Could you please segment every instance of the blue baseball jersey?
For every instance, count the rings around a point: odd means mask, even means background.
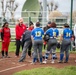
[[[44,31],[40,28],[36,28],[32,30],[31,34],[34,38],[34,40],[42,40],[42,36],[44,35]]]
[[[56,28],[51,28],[47,30],[46,33],[47,34],[51,37],[57,37],[59,34],[59,30]]]
[[[63,33],[63,38],[66,39],[70,39],[72,36],[72,30],[68,28],[64,28]]]

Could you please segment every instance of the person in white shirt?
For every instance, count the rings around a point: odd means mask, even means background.
[[[76,46],[76,23],[74,27],[74,31],[75,41],[75,48]],[[76,60],[75,61],[76,63]]]
[[[75,41],[75,46],[76,44],[76,23],[74,27],[74,31]]]

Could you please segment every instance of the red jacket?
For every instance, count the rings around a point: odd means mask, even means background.
[[[16,35],[16,39],[19,39],[20,40],[22,35],[26,29],[26,25],[22,24],[21,27],[18,23],[15,28]]]
[[[1,30],[0,28],[0,32],[1,34]]]
[[[10,33],[10,28],[8,28],[4,27],[1,32],[1,39],[6,41],[10,41],[11,34]]]

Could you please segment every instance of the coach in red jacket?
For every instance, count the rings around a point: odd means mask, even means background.
[[[19,24],[17,24],[15,28],[16,36],[16,52],[15,53],[17,58],[19,55],[19,54],[21,42],[20,40],[23,34],[26,29],[26,25],[24,24],[23,23],[23,18],[20,18],[19,20]]]
[[[8,26],[8,22],[5,22],[2,28],[1,34],[2,46],[2,58],[7,57],[8,57],[8,49],[10,41],[11,34],[10,33],[10,28]],[[6,56],[4,56],[4,51],[5,53]]]

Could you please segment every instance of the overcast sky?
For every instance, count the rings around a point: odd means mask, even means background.
[[[62,12],[70,12],[70,10],[71,2],[70,4],[71,0],[53,0],[56,4],[57,2],[59,6],[58,10]],[[20,6],[19,7],[20,10],[22,8],[22,6],[26,0],[16,0],[16,2],[18,2]],[[76,0],[73,0],[73,9],[76,10]],[[47,2],[51,2],[51,0],[47,0]],[[30,0],[30,1],[31,1],[32,0]],[[42,1],[43,0],[41,0],[41,1]]]
[[[58,9],[60,12],[70,12],[71,3],[70,2],[71,0],[53,0],[56,4],[57,2],[59,6]],[[14,1],[20,5],[18,7],[16,11],[17,12],[19,13],[15,14],[16,16],[14,17],[20,17],[21,12],[20,12],[24,3],[26,0],[16,0]],[[73,10],[76,10],[76,5],[75,7],[76,1],[76,0],[72,0],[75,1],[73,3]],[[46,1],[50,3],[51,0],[48,0]],[[1,15],[1,14],[0,12],[0,17]],[[0,6],[1,7],[1,3]],[[30,1],[31,1],[32,0],[30,0]],[[42,1],[43,0],[41,0],[41,1]],[[1,9],[0,10],[1,11]]]

